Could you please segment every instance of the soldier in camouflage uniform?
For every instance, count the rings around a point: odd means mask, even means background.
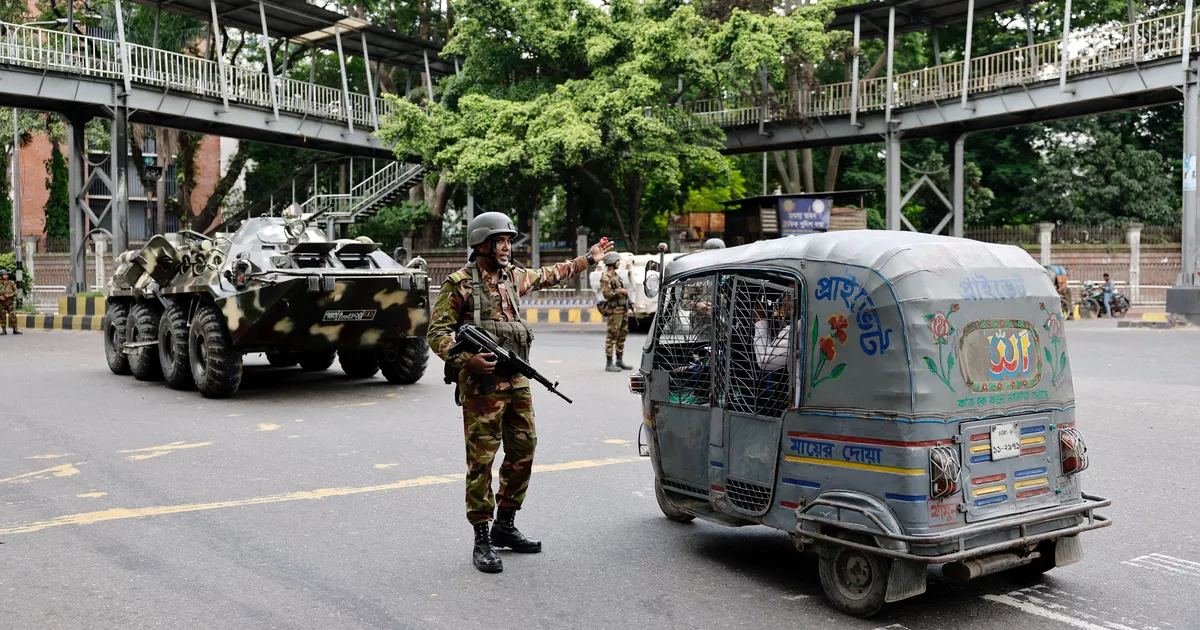
[[[500,572],[503,567],[496,546],[524,553],[540,553],[541,542],[526,538],[514,525],[515,512],[521,508],[528,486],[536,443],[533,406],[527,377],[497,372],[495,355],[489,353],[449,355],[455,332],[462,323],[471,323],[494,336],[504,348],[527,360],[534,333],[520,317],[520,296],[568,281],[584,271],[612,247],[603,242],[592,247],[587,256],[537,270],[522,269],[511,265],[511,239],[518,234],[510,218],[492,211],[474,217],[468,225],[469,262],[465,267],[450,275],[438,294],[428,329],[428,341],[434,352],[446,362],[447,381],[457,382],[456,399],[462,405],[467,458],[466,493],[467,517],[474,529],[473,563],[481,572]],[[489,529],[495,506],[491,484],[492,463],[502,443],[506,454],[500,469],[499,508],[495,524]],[[488,394],[481,393],[472,375],[493,375],[495,390]]]
[[[606,364],[606,372],[619,372],[623,370],[631,370],[632,366],[625,364],[623,360],[623,352],[628,330],[628,291],[619,275],[620,257],[617,253],[611,253],[604,257],[604,262],[607,267],[600,281],[601,293],[605,299],[604,311],[607,321],[607,331],[605,344]],[[614,348],[616,356],[616,364],[613,360]]]
[[[6,319],[14,335],[22,334],[18,329],[17,323],[16,304],[18,293],[18,288],[15,282],[9,279],[8,269],[0,269],[0,335],[6,335],[5,324]]]

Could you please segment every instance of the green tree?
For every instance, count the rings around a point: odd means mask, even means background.
[[[70,205],[70,199],[68,187],[68,165],[65,157],[57,144],[52,144],[51,157],[44,162],[47,174],[46,189],[50,192],[45,208],[44,230],[48,238],[68,238],[70,233],[69,225]]]

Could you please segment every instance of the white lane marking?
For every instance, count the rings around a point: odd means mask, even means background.
[[[1006,605],[1036,616],[1058,621],[1068,625],[1086,630],[1112,630],[1107,627],[1091,623],[1071,616],[1050,610],[1029,602],[1020,601],[1009,595],[984,595],[983,598],[989,601]]]
[[[983,597],[987,600],[1011,606],[1030,614],[1056,620],[1090,630],[1096,628],[1107,630],[1157,630],[1162,626],[1171,625],[1148,618],[1144,615],[1106,606],[1098,606],[1092,600],[1045,585],[1040,584],[1001,595],[987,595]],[[1151,622],[1149,624],[1129,618],[1132,616],[1141,617]]]
[[[893,624],[876,628],[873,630],[911,630],[905,626],[901,624],[897,623],[898,624]]]
[[[1153,553],[1137,557],[1123,562],[1122,564],[1174,575],[1196,578],[1200,578],[1200,563],[1173,557],[1165,554]]]
[[[809,595],[792,595],[790,596],[783,596],[783,599],[787,601],[797,601],[809,598]]]

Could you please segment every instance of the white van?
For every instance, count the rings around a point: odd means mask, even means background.
[[[657,298],[646,297],[644,286],[647,263],[659,261],[659,254],[646,254],[636,255],[626,252],[620,252],[621,267],[618,272],[624,282],[633,305],[633,315],[629,324],[631,330],[647,330],[657,309]],[[600,290],[600,279],[608,267],[601,262],[589,273],[589,282],[595,292],[597,303],[605,300]],[[668,263],[682,254],[674,253],[665,254],[664,262]]]

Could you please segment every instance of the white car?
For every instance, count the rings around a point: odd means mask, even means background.
[[[630,293],[630,298],[633,303],[633,316],[630,320],[630,330],[643,330],[648,328],[657,308],[658,299],[649,297],[645,293],[644,284],[647,263],[659,260],[659,254],[646,254],[636,255],[626,252],[621,252],[620,270],[618,272]],[[605,301],[600,289],[600,278],[607,268],[601,261],[589,275],[589,281],[595,292],[597,302]],[[663,261],[667,263],[682,254],[676,253],[667,253]]]

